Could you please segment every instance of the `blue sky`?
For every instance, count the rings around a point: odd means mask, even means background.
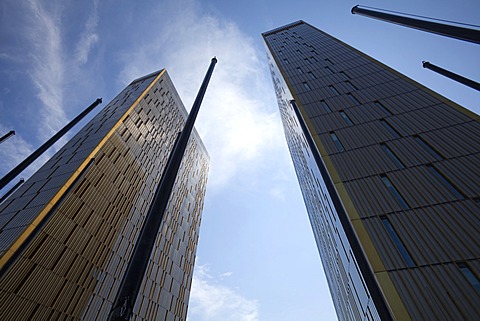
[[[426,60],[476,80],[480,80],[480,46],[421,32],[351,14],[350,9],[358,2],[346,1],[275,1],[271,0],[221,1],[168,0],[162,1],[76,1],[4,0],[0,5],[0,135],[15,129],[18,134],[0,146],[0,175],[4,174],[98,97],[103,97],[105,105],[133,79],[166,67],[187,109],[191,106],[212,57],[217,56],[218,62],[204,100],[196,126],[211,156],[211,167],[189,312],[189,321],[218,320],[272,321],[293,320],[336,320],[318,254],[285,142],[267,64],[261,32],[301,19],[325,31],[453,100],[478,113],[480,109],[478,93],[421,67],[421,61]],[[408,0],[400,2],[366,1],[362,4],[480,25],[480,3],[476,1],[419,1]],[[27,177],[66,142],[65,138],[21,176]],[[68,136],[72,136],[82,126],[77,126]]]

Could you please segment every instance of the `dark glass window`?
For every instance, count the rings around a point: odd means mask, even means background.
[[[431,164],[428,164],[427,166],[432,174],[436,176],[444,185],[448,187],[449,190],[458,198],[463,199],[464,197],[463,195],[458,188],[457,188],[440,172]]]
[[[340,74],[344,75],[346,78],[351,79],[351,77],[343,71],[340,71]]]
[[[289,64],[289,63],[288,59],[284,59],[285,64]]]
[[[388,123],[385,119],[381,119],[380,121],[382,124],[387,130],[390,134],[392,138],[399,138],[401,135]]]
[[[304,58],[304,59],[307,63],[311,63],[308,58]]]
[[[346,86],[350,88],[350,90],[358,90],[358,88],[349,81],[345,81],[345,84],[348,85]]]
[[[389,109],[386,108],[383,104],[378,101],[375,101],[374,104],[381,109],[386,113],[389,115],[393,115],[392,114]]]
[[[389,178],[384,174],[381,175],[382,180],[386,186],[395,197],[396,199],[403,209],[409,209],[409,207],[405,200],[404,199],[395,187],[391,182]]]
[[[307,84],[309,83],[303,82],[303,86],[304,86],[306,90],[311,90],[310,86]]]
[[[466,278],[472,285],[476,290],[480,292],[480,281],[467,264],[466,262],[457,262],[456,264]]]
[[[313,73],[309,71],[308,73],[309,75],[312,79],[316,79],[316,77]]]
[[[321,103],[324,108],[326,112],[331,112],[331,110],[327,103],[323,100],[321,100]]]
[[[328,72],[333,74],[334,73],[328,66],[324,68],[326,69],[325,70],[329,71]]]
[[[332,65],[333,65],[333,63],[330,59],[326,58],[325,61]]]
[[[356,99],[357,98],[350,93],[347,93],[347,95],[352,102],[356,105],[360,105],[360,102]]]
[[[414,137],[418,143],[432,155],[435,159],[440,160],[445,158],[439,154],[436,150],[420,137],[416,135]]]
[[[382,216],[381,219],[383,224],[390,236],[395,245],[405,261],[408,267],[413,267],[416,265],[415,264],[411,256],[404,245],[397,233],[386,216]]]
[[[339,95],[339,93],[336,89],[336,88],[331,85],[329,85],[330,90],[334,93],[334,94]]]
[[[312,57],[309,58],[315,62],[318,62],[317,59],[312,56]]]
[[[398,158],[385,143],[381,143],[382,148],[396,164],[399,168],[405,168],[404,164],[398,159]]]
[[[297,72],[298,70],[299,74],[303,74],[303,70],[299,67],[297,67]]]
[[[353,123],[348,116],[342,109],[340,112],[340,114],[345,121],[346,121],[348,125],[353,125]]]
[[[337,136],[334,132],[330,132],[330,136],[333,141],[337,147],[339,151],[345,151],[345,149],[343,145],[340,141]]]

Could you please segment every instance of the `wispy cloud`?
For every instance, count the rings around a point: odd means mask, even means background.
[[[263,52],[255,48],[254,40],[241,32],[235,24],[229,21],[201,12],[193,1],[179,1],[176,6],[167,0],[169,13],[168,21],[152,19],[152,34],[146,34],[143,42],[138,42],[131,46],[137,49],[124,53],[122,57],[125,67],[120,77],[126,82],[157,69],[166,67],[188,110],[192,103],[212,57],[217,55],[218,61],[203,103],[196,125],[211,156],[211,171],[209,177],[209,188],[225,185],[238,171],[263,157],[274,155],[279,146],[283,147],[283,133],[275,106],[265,106],[265,96],[273,95],[270,79],[265,79]],[[151,15],[155,14],[154,8]]]
[[[76,61],[81,64],[87,63],[90,52],[94,46],[99,40],[99,36],[97,32],[98,19],[98,1],[96,0],[93,3],[93,9],[87,20],[85,24],[85,29],[81,35],[76,47],[75,54]]]
[[[201,321],[205,320],[214,321],[255,321],[259,320],[259,306],[257,300],[247,299],[234,290],[226,286],[219,283],[222,279],[221,277],[215,278],[210,275],[208,266],[204,265],[197,265],[195,268],[189,306],[188,321]]]
[[[62,39],[60,12],[59,6],[53,6],[51,10],[47,10],[41,2],[36,0],[29,0],[28,6],[32,18],[29,25],[27,37],[32,45],[30,55],[33,62],[33,67],[30,74],[33,82],[38,91],[37,96],[43,105],[39,111],[43,125],[40,131],[40,136],[45,139],[51,136],[61,125],[66,123],[66,117],[63,107],[63,90],[65,74],[65,66]]]

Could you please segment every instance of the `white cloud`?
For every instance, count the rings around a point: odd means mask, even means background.
[[[248,299],[244,297],[232,289],[217,282],[223,278],[215,278],[210,275],[208,270],[208,266],[204,265],[197,265],[195,268],[189,305],[189,309],[187,321],[201,321],[205,320],[214,321],[259,321],[258,312],[259,307],[257,301]],[[228,271],[226,274],[232,273]]]
[[[48,10],[43,4],[36,0],[31,0],[28,2],[31,18],[27,36],[32,46],[31,53],[31,57],[33,64],[33,68],[30,73],[32,79],[38,91],[37,96],[44,106],[39,111],[43,125],[40,131],[40,135],[44,139],[48,138],[59,129],[61,125],[66,123],[66,116],[63,107],[63,90],[65,74],[65,67],[62,40],[59,6],[53,6],[55,9]]]
[[[263,57],[264,53],[256,49],[253,40],[242,33],[234,23],[201,12],[193,1],[168,1],[160,4],[167,7],[169,14],[167,20],[162,20],[145,17],[152,20],[152,33],[144,36],[144,42],[132,44],[122,57],[125,67],[120,76],[125,82],[166,66],[185,105],[189,109],[196,95],[212,57],[217,56],[218,60],[197,120],[196,125],[211,157],[211,169],[209,177],[209,188],[223,186],[242,170],[247,170],[252,162],[265,161],[265,157],[273,156],[278,148],[284,148],[282,128],[275,107],[265,105],[265,97],[271,95],[274,104],[271,80],[265,77]],[[153,8],[151,14],[156,15],[160,9]]]
[[[87,63],[89,54],[91,50],[94,46],[99,40],[99,36],[96,31],[98,23],[98,2],[99,1],[95,0],[93,4],[94,7],[85,24],[85,29],[81,36],[76,48],[75,52],[75,56],[78,63],[83,64]]]

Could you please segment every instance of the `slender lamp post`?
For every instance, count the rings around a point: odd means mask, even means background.
[[[477,90],[478,91],[480,91],[480,83],[479,83],[467,78],[450,71],[435,65],[429,62],[423,61],[422,64],[423,68],[429,69],[440,74],[465,85]]]
[[[456,26],[418,19],[372,10],[361,8],[357,5],[351,9],[352,14],[357,14],[405,26],[453,38],[469,42],[480,44],[480,30],[473,29]]]
[[[212,60],[187,119],[184,128],[179,134],[173,148],[156,191],[151,205],[147,214],[125,273],[122,279],[121,284],[108,318],[109,321],[125,321],[129,320],[133,312],[133,308],[149,261],[162,220],[164,216],[180,165],[202,101],[217,60],[214,56]]]
[[[0,190],[2,189],[9,183],[18,175],[31,164],[49,148],[55,143],[69,130],[74,126],[81,120],[91,111],[103,101],[100,97],[80,114],[57,133],[35,151],[23,161],[8,173],[4,177],[0,179]]]
[[[14,135],[15,135],[15,131],[11,130],[13,131],[11,131],[4,135],[0,138],[0,143],[2,143],[9,138]]]

